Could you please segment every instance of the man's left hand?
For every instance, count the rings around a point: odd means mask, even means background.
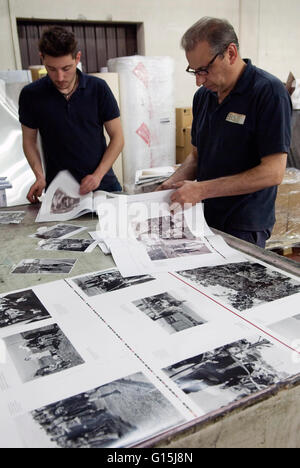
[[[172,188],[177,189],[171,196],[170,199],[172,203],[176,203],[184,207],[185,204],[194,205],[200,202],[205,199],[204,191],[200,182],[190,181],[186,180],[173,184]]]
[[[80,191],[80,195],[84,195],[89,193],[97,189],[98,189],[99,185],[100,185],[101,179],[100,177],[93,174],[89,174],[91,175],[88,175],[81,180]]]

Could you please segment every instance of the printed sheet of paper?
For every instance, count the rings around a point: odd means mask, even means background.
[[[191,239],[153,239],[149,238],[142,241],[131,239],[126,240],[122,239],[112,239],[104,241],[108,244],[113,257],[122,275],[126,277],[149,273],[180,270],[184,268],[192,268],[200,266],[213,266],[221,264],[225,264],[229,261],[234,262],[239,262],[244,257],[236,251],[230,248],[220,236],[213,236]]]
[[[123,278],[117,268],[74,278],[68,280],[78,292],[106,322],[111,328],[115,330],[174,392],[180,392],[180,398],[199,416],[209,412],[266,388],[300,372],[300,357],[296,349],[290,349],[287,340],[281,341],[276,334],[269,334],[268,329],[257,325],[237,314],[235,308],[230,309],[225,299],[212,294],[211,290],[185,277],[180,278],[178,274],[164,273],[133,278]],[[251,286],[244,284],[244,290],[240,289],[240,297],[247,293],[251,296]],[[272,276],[270,270],[270,277],[266,274],[265,286],[270,287]],[[183,376],[183,384],[175,379],[177,367],[179,376]],[[295,288],[293,294],[289,293],[299,301],[299,294]],[[279,297],[273,299],[273,306],[281,301]],[[254,284],[257,277],[252,271],[251,278]],[[247,365],[252,358],[253,368]],[[202,375],[202,361],[206,362]],[[222,291],[222,282],[219,277],[218,281]],[[290,286],[294,285],[294,280],[290,278]],[[232,285],[236,282],[232,273]],[[207,376],[207,383],[203,379],[203,374]],[[200,367],[199,378],[196,371]],[[228,369],[223,366],[228,362]],[[263,289],[261,283],[257,288]],[[170,377],[171,383],[165,380]],[[211,367],[211,375],[207,372]]]
[[[25,216],[25,212],[23,211],[0,211],[0,224],[20,224],[23,220]]]
[[[289,347],[288,341],[277,339],[298,321],[298,312],[286,311],[284,306],[299,303],[299,280],[251,259],[238,264],[228,264],[227,278],[231,276],[231,285],[224,280],[223,264],[214,268],[220,272],[189,272],[163,273],[124,278],[116,268],[94,272],[20,291],[0,295],[0,447],[123,447],[138,443],[160,433],[262,391],[300,372],[299,353]],[[237,301],[238,296],[245,301],[246,308]],[[276,312],[272,320],[270,304]],[[262,324],[254,321],[259,316]]]
[[[49,227],[45,226],[37,229],[36,233],[29,236],[30,237],[44,239],[65,239],[74,235],[76,235],[86,229],[86,227],[81,227],[76,225],[68,224],[59,224]]]
[[[79,217],[86,213],[94,212],[94,196],[92,192],[86,195],[80,195],[79,191],[80,185],[71,175],[68,171],[61,171],[52,182],[45,193],[40,210],[36,219],[36,222],[54,221],[65,221]],[[98,192],[97,197],[105,199],[106,197],[105,192]]]
[[[80,252],[91,253],[97,245],[97,241],[86,239],[49,239],[47,240],[43,240],[39,242],[37,250],[58,251],[62,250],[65,251],[73,251]]]
[[[49,258],[43,259],[37,258],[39,259],[22,259],[16,267],[15,266],[11,272],[13,274],[69,274],[73,268],[77,260],[78,259],[57,259]]]
[[[98,240],[100,247],[104,253],[111,253],[122,275],[126,277],[146,274],[150,272],[174,271],[188,266],[190,268],[201,265],[214,265],[227,262],[230,256],[234,262],[240,260],[241,256],[234,250],[230,248],[220,236],[215,236],[208,226],[204,217],[202,203],[184,210],[173,213],[170,206],[170,196],[173,191],[162,191],[146,194],[127,196],[119,196],[98,207],[99,229],[97,233],[91,233],[92,237]]]
[[[6,311],[6,318],[0,327],[1,358],[0,365],[0,391],[1,395],[0,447],[116,447],[129,446],[192,419],[193,413],[158,379],[148,369],[64,280],[21,291],[16,291],[0,297],[0,308]]]

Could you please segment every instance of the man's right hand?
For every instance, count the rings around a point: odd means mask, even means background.
[[[175,188],[173,187],[174,183],[173,182],[172,183],[169,179],[165,181],[161,184],[155,189],[155,193],[157,191],[169,190]]]
[[[27,195],[27,198],[30,203],[35,204],[39,202],[39,198],[42,194],[45,187],[46,187],[46,183],[45,179],[39,179],[32,185]]]

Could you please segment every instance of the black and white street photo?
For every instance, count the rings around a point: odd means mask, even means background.
[[[29,290],[13,293],[0,297],[0,328],[3,328],[21,323],[28,324],[50,318],[50,316],[46,309],[32,290],[30,288]]]
[[[212,294],[236,309],[242,311],[270,302],[287,297],[300,292],[300,282],[290,278],[276,271],[274,271],[258,263],[246,262],[242,262],[210,267],[203,267],[177,272],[182,276],[188,280],[192,281],[201,287],[209,288]]]
[[[87,296],[91,297],[97,295],[115,291],[140,284],[155,280],[151,275],[136,276],[125,278],[120,274],[119,270],[115,269],[110,269],[102,272],[86,275],[81,277],[72,279],[72,280]]]
[[[202,319],[190,306],[187,301],[178,299],[168,292],[155,295],[132,302],[140,311],[144,313],[152,320],[162,327],[166,331],[171,334],[206,323],[206,320]]]
[[[9,355],[14,364],[20,378],[23,383],[66,370],[84,363],[84,361],[56,323],[52,325],[10,336],[4,339]]]
[[[134,225],[134,230],[138,240],[142,240],[146,237],[151,237],[157,239],[161,238],[164,239],[195,239],[195,237],[190,230],[185,221],[183,212],[178,216],[163,216],[156,218],[149,218],[143,222],[139,222]]]
[[[54,214],[61,213],[67,213],[71,211],[75,208],[79,206],[80,202],[80,197],[76,198],[70,196],[66,193],[65,193],[63,189],[59,188],[55,191],[55,192],[52,199],[51,205],[50,212]]]
[[[0,214],[0,224],[20,224],[23,220],[25,216],[25,212],[23,211],[1,211]]]
[[[266,339],[257,335],[250,338],[246,338],[176,363],[163,370],[171,380],[175,382],[184,393],[188,394],[193,401],[206,411],[212,410],[260,391],[288,377],[287,373],[276,370],[276,364],[281,367],[282,361],[281,350]]]
[[[71,239],[53,239],[43,240],[39,242],[38,246],[38,250],[56,251],[61,250],[67,251],[86,252],[94,243],[94,245],[98,244],[93,240],[85,239]]]
[[[149,237],[143,239],[143,243],[146,245],[147,253],[152,261],[169,259],[194,255],[210,254],[211,252],[208,248],[205,243],[197,239],[192,240],[186,239],[153,239]]]
[[[86,448],[119,447],[127,446],[131,443],[141,440],[182,422],[182,418],[180,414],[162,394],[142,373],[138,372],[125,378],[121,378],[112,382],[85,392],[57,402],[36,410],[31,413],[34,422],[42,428],[53,443],[62,448]]]
[[[72,269],[76,263],[77,259],[24,259],[13,269],[11,273],[16,274],[69,274]]]
[[[35,234],[30,236],[31,237],[42,238],[40,239],[66,238],[78,233],[83,230],[86,228],[84,228],[76,225],[66,224],[57,224],[57,225],[50,227],[45,227],[39,228]]]

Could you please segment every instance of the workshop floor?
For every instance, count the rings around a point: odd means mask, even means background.
[[[278,254],[290,259],[296,261],[300,263],[300,247],[294,247],[290,249],[287,250],[289,251],[285,251],[282,249],[274,249],[273,251]]]

